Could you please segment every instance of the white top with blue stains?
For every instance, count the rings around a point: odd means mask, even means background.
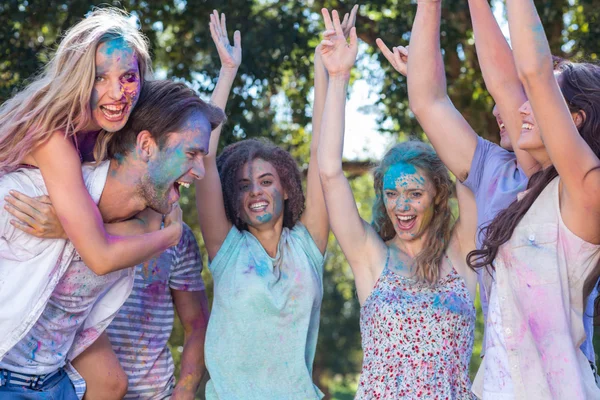
[[[205,352],[206,362],[211,378],[206,387],[207,400],[221,399],[272,400],[320,399],[323,395],[312,381],[312,370],[317,340],[320,310],[323,292],[322,285],[324,256],[320,252],[306,228],[299,221],[293,229],[283,228],[276,257],[270,257],[260,243],[251,233],[232,227],[222,246],[209,267],[214,278],[214,301],[206,337]]]

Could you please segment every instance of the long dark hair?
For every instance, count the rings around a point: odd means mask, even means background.
[[[571,63],[562,61],[556,66],[561,73],[558,80],[560,88],[571,113],[579,113],[583,121],[577,127],[580,134],[595,154],[600,158],[600,66],[588,63]],[[510,206],[499,213],[482,231],[485,236],[481,249],[470,252],[467,257],[467,264],[473,269],[488,267],[494,269],[493,262],[497,255],[499,247],[510,239],[517,225],[543,190],[558,174],[553,165],[534,174],[529,180],[527,194],[520,200],[515,200]],[[598,271],[598,265],[593,273],[589,276],[584,285],[584,299],[590,294],[597,279]]]

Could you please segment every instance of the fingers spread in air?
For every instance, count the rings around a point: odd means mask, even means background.
[[[336,10],[333,10],[332,13],[333,21],[333,25],[337,35],[344,37],[343,36],[343,32],[341,26],[339,15]]]
[[[215,43],[219,43],[220,41],[220,39],[219,34],[215,25],[211,20],[211,22],[209,25],[211,36],[213,40]],[[211,16],[212,18],[212,15]]]
[[[226,21],[226,17],[224,13],[221,13],[221,27],[223,34],[224,34],[226,38],[227,36]]]
[[[213,26],[218,37],[222,36],[221,27],[219,21],[218,13],[217,10],[213,10],[213,13],[210,15],[210,19]]]
[[[334,30],[334,28],[329,12],[326,8],[323,8],[321,11],[322,13],[326,29],[327,30]]]
[[[341,23],[343,29],[345,29],[348,22],[349,16],[349,15],[347,12],[344,16],[344,17]]]
[[[379,48],[382,52],[382,53],[387,60],[392,63],[394,62],[394,55],[392,52],[383,41],[382,39],[378,38],[377,37],[376,42],[376,43]]]
[[[234,47],[236,48],[240,48],[241,50],[241,32],[238,30],[237,29],[234,33]]]
[[[357,3],[352,9],[350,14],[349,23],[350,26],[355,26],[357,12],[359,7]]]

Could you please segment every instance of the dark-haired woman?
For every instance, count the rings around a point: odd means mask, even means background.
[[[389,150],[375,171],[374,183],[376,195],[372,226],[361,219],[350,187],[342,169],[342,155],[346,91],[351,69],[357,56],[357,41],[355,29],[351,32],[349,46],[341,32],[338,14],[334,10],[332,22],[327,11],[323,10],[327,30],[322,45],[322,59],[330,75],[318,153],[320,174],[332,229],[353,271],[361,312],[360,322],[364,360],[356,399],[406,399],[425,398],[472,399],[468,368],[472,351],[475,314],[473,303],[477,281],[476,275],[465,263],[466,254],[475,247],[474,238],[476,219],[476,210],[473,196],[462,186],[457,187],[461,220],[453,226],[449,202],[453,186],[447,169],[429,145],[416,141],[401,143]]]
[[[302,188],[301,175],[296,163],[289,153],[265,141],[245,140],[226,147],[216,161],[215,157],[220,131],[212,132],[209,155],[205,159],[206,174],[204,179],[196,183],[199,219],[214,281],[214,301],[205,344],[206,365],[211,377],[206,388],[206,399],[230,399],[291,400],[320,399],[323,395],[312,382],[312,368],[316,347],[322,296],[322,280],[324,256],[329,232],[329,225],[318,170],[316,150],[325,95],[327,77],[317,52],[315,56],[315,95],[311,157],[308,169],[306,204]],[[227,87],[216,87],[212,100],[219,105],[225,103],[232,80]],[[220,36],[225,30],[224,18],[221,23],[213,19],[210,31]],[[222,61],[227,46],[218,46]],[[346,24],[353,24],[355,9]],[[240,65],[240,53],[233,65]],[[225,33],[222,40],[228,45]],[[221,76],[219,84],[226,83]]]
[[[600,237],[600,67],[589,64],[561,64],[560,73],[555,75],[548,43],[532,0],[508,0],[508,18],[516,67],[529,99],[521,108],[522,130],[518,145],[534,157],[544,169],[531,177],[527,191],[494,219],[486,229],[482,249],[469,254],[468,264],[475,268],[486,267],[495,278],[487,281],[486,290],[491,294],[487,325],[486,353],[480,372],[483,376],[473,390],[485,399],[599,399],[600,393],[583,352],[578,348],[585,338],[582,320],[584,302],[599,276]]]

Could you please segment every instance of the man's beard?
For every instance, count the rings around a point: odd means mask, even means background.
[[[169,204],[168,192],[171,190],[171,184],[164,189],[163,184],[159,184],[152,182],[150,178],[146,175],[142,180],[139,191],[141,196],[144,200],[147,207],[161,214],[168,214],[172,208],[172,204]]]

